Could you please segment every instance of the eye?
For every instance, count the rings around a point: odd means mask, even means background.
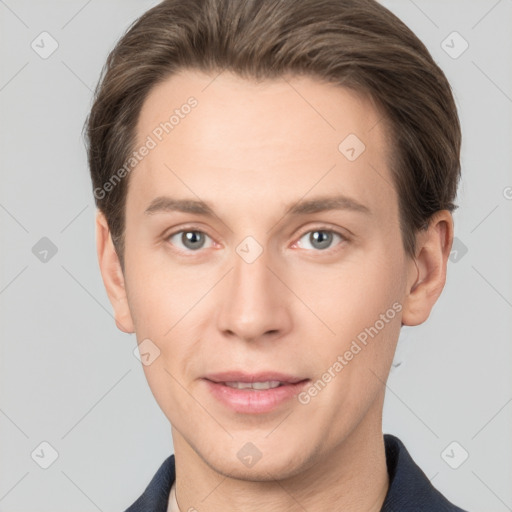
[[[302,239],[306,240],[306,244],[308,243],[313,247],[303,247],[309,249],[311,248],[319,250],[325,250],[330,248],[333,242],[337,237],[341,242],[348,239],[341,234],[329,229],[317,228],[318,229],[311,230],[304,234],[299,240],[299,244],[302,248],[304,243]]]
[[[187,252],[191,251],[195,252],[199,249],[206,248],[204,247],[206,239],[211,239],[207,234],[201,231],[189,229],[190,230],[181,230],[170,235],[165,239],[182,251]]]

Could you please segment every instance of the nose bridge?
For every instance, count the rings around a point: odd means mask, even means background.
[[[248,295],[247,299],[252,295],[264,292],[268,286],[269,276],[270,272],[267,267],[270,263],[268,250],[264,249],[253,237],[249,237],[236,247],[236,255],[234,258],[234,265],[233,280],[235,285],[235,289],[243,295]]]
[[[234,334],[241,338],[250,339],[255,339],[269,332],[281,331],[286,328],[287,314],[285,307],[284,287],[269,269],[267,265],[272,268],[270,253],[253,237],[247,237],[236,248],[233,255],[233,268],[221,298],[221,306],[219,318],[219,327],[222,331]]]

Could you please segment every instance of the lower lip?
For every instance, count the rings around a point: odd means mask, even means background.
[[[277,408],[300,393],[303,388],[307,385],[308,379],[294,384],[287,384],[274,388],[266,390],[240,389],[232,388],[223,384],[204,379],[211,393],[223,404],[236,412],[248,414],[259,414],[269,412]]]

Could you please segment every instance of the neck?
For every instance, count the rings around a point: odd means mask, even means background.
[[[173,428],[176,468],[176,496],[181,512],[206,509],[210,512],[222,512],[240,510],[250,512],[299,511],[318,512],[328,510],[341,510],[353,512],[379,512],[384,501],[389,485],[381,421],[375,422],[366,417],[352,433],[323,457],[316,457],[304,468],[289,478],[260,481],[246,480],[219,473],[194,451],[178,431]]]

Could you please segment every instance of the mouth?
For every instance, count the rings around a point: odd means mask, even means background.
[[[272,411],[281,407],[300,392],[311,379],[274,372],[262,372],[255,374],[249,374],[241,372],[222,372],[224,373],[210,374],[202,379],[206,384],[209,391],[218,402],[232,411],[245,414],[260,414]]]
[[[262,390],[273,389],[285,385],[285,383],[278,381],[266,381],[262,382],[226,382],[220,383],[235,389],[243,389]]]

